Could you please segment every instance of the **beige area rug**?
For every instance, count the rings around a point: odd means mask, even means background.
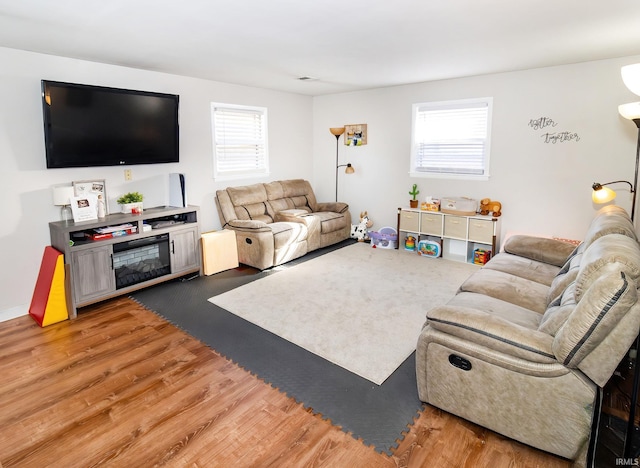
[[[380,386],[414,350],[428,309],[445,303],[454,295],[460,284],[478,268],[474,265],[421,256],[402,250],[375,249],[365,243],[356,243],[291,267],[284,266],[281,271],[220,295],[212,297],[209,301]]]

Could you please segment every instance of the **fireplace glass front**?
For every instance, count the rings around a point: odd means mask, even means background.
[[[169,239],[168,233],[156,236],[113,244],[113,261],[116,278],[116,290],[166,275],[170,274]]]

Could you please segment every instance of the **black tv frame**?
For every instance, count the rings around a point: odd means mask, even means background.
[[[41,88],[46,159],[47,168],[60,168],[175,163],[179,162],[179,95],[47,80],[41,80]],[[100,104],[95,108],[92,103]]]

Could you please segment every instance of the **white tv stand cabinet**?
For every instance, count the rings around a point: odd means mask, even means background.
[[[479,249],[491,252],[492,256],[497,253],[499,226],[499,219],[491,216],[476,215],[472,216],[456,215],[440,212],[436,212],[410,208],[398,208],[398,249],[404,249],[404,237],[411,234],[417,237],[416,241],[426,239],[438,240],[441,245],[442,258],[463,262],[474,263],[474,250]]]
[[[139,215],[119,213],[109,215],[102,219],[76,223],[61,221],[49,223],[51,245],[64,254],[71,320],[77,317],[77,308],[190,274],[201,274],[199,207],[189,206],[185,208],[159,207],[146,209]],[[95,230],[131,224],[130,233],[118,230],[115,236],[94,240]]]

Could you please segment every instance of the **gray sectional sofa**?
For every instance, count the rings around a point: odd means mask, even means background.
[[[579,247],[557,240],[515,235],[507,240],[503,250],[463,283],[458,292],[447,304],[430,309],[417,345],[416,368],[419,396],[421,400],[521,442],[575,461],[578,466],[585,464],[592,422],[598,408],[597,401],[598,389],[605,385],[633,343],[640,328],[640,306],[637,289],[640,281],[640,249],[633,224],[625,211],[617,206],[608,206],[598,211]]]
[[[244,186],[230,187],[216,192],[216,205],[223,229],[235,230],[239,262],[262,270],[287,262],[319,248],[328,246],[349,238],[351,223],[351,217],[348,205],[341,202],[317,202],[314,192],[308,181],[300,179],[293,179]]]

